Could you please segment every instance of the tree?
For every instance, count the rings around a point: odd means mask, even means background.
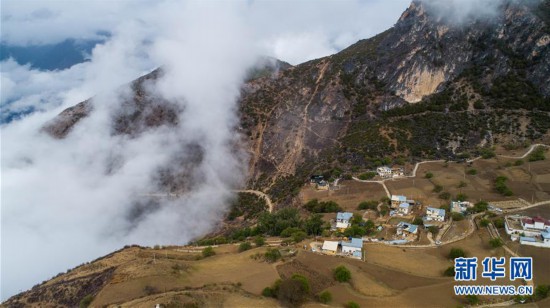
[[[509,196],[513,195],[513,193],[510,188],[506,185],[507,177],[503,176],[498,176],[495,180],[495,190],[500,193],[500,194],[505,196]]]
[[[466,255],[463,249],[459,248],[451,248],[449,255],[449,258],[454,260],[456,258],[465,257]]]
[[[292,240],[297,243],[298,243],[304,240],[307,236],[307,234],[303,231],[299,231],[292,234]]]
[[[423,225],[423,221],[421,217],[417,217],[413,220],[413,224],[416,225]]]
[[[278,249],[272,248],[268,248],[264,254],[264,259],[268,262],[272,263],[277,261],[277,260],[281,258],[281,255]]]
[[[350,301],[348,302],[343,306],[346,308],[360,308],[359,304],[355,303],[357,302]]]
[[[359,210],[365,210],[369,209],[372,210],[376,210],[377,208],[378,202],[373,200],[369,201],[364,201],[360,203],[359,204],[357,208]]]
[[[496,156],[494,150],[489,148],[484,148],[480,150],[481,157],[484,159],[488,159],[492,158]]]
[[[547,297],[550,291],[550,286],[548,285],[538,285],[535,289],[534,294],[536,299],[538,300],[543,299]]]
[[[304,224],[305,231],[310,235],[320,235],[323,229],[323,225],[324,223],[322,219],[322,215],[318,214],[314,214],[307,219]]]
[[[478,213],[485,211],[488,209],[488,203],[484,201],[480,201],[476,203],[475,203],[473,208],[473,212]]]
[[[445,200],[449,200],[451,196],[452,195],[448,192],[443,192],[439,194],[439,198]]]
[[[325,304],[329,303],[332,299],[332,294],[328,291],[323,291],[318,295],[318,299],[321,303]]]
[[[93,295],[89,294],[90,295],[87,295],[80,301],[79,306],[81,308],[85,308],[89,306],[92,302],[94,298]]]
[[[339,282],[348,282],[351,278],[351,272],[344,266],[343,265],[336,267],[333,271],[334,279]]]
[[[433,178],[434,175],[432,174],[434,173],[428,172],[426,173],[425,174],[425,178],[429,179]]]
[[[262,296],[267,297],[275,297],[275,293],[273,289],[270,287],[265,287],[262,291]]]
[[[454,221],[460,221],[464,219],[464,215],[462,213],[458,213],[455,212],[451,213],[451,216],[453,220]]]
[[[239,245],[239,252],[242,252],[248,250],[252,248],[252,245],[248,242],[244,242]]]
[[[207,247],[202,250],[202,254],[203,258],[205,258],[215,255],[215,253],[214,249],[210,246]]]
[[[262,236],[256,236],[254,240],[256,246],[259,247],[264,245],[265,243],[265,238]]]
[[[299,281],[302,285],[304,292],[309,293],[310,291],[310,285],[308,280],[305,276],[298,274],[293,274],[291,278],[291,279]]]
[[[277,297],[280,301],[294,305],[300,304],[306,297],[307,293],[302,282],[298,280],[294,279],[284,279],[280,284],[277,293]]]
[[[487,227],[489,224],[489,220],[485,219],[481,219],[480,224],[482,227]]]
[[[453,277],[455,274],[455,270],[454,266],[451,266],[449,267],[445,270],[443,274],[444,276]]]
[[[528,159],[530,162],[543,160],[545,159],[545,155],[544,150],[542,147],[537,147],[536,149],[531,152],[531,153],[528,157]]]
[[[489,241],[489,242],[491,246],[491,247],[496,248],[503,246],[503,243],[501,239],[499,238],[494,238]]]
[[[359,179],[362,180],[369,180],[375,177],[378,174],[375,172],[365,172],[367,173],[363,173],[358,176]]]
[[[467,195],[463,193],[458,193],[460,194],[457,194],[455,199],[458,201],[465,201],[469,198],[468,197]]]
[[[493,223],[496,228],[503,228],[505,227],[505,223],[503,218],[498,218],[494,220]]]
[[[438,234],[439,230],[439,228],[435,226],[430,226],[429,228],[428,226],[428,230],[431,234],[432,233],[433,236],[436,236]]]
[[[475,295],[466,295],[466,299],[468,303],[468,304],[473,305],[475,305],[479,303],[479,298]]]

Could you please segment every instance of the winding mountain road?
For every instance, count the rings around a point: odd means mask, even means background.
[[[272,213],[274,208],[273,203],[269,196],[263,192],[256,190],[236,190],[236,192],[247,193],[255,194],[256,195],[263,198],[266,202],[268,206],[269,212]]]

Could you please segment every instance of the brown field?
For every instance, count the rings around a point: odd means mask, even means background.
[[[525,164],[521,166],[504,167],[507,162],[514,163],[514,159],[497,158],[499,159],[481,160],[474,161],[471,166],[452,162],[446,163],[432,163],[420,165],[418,169],[416,178],[399,179],[385,182],[388,188],[392,194],[402,194],[428,205],[440,205],[445,204],[449,201],[439,199],[437,194],[432,191],[435,185],[441,185],[444,191],[449,191],[453,197],[462,192],[467,195],[470,201],[486,200],[491,201],[513,200],[519,197],[531,202],[550,200],[550,159]],[[511,197],[504,197],[494,191],[494,178],[503,175],[509,179],[507,184],[515,194]],[[477,175],[466,174],[469,169],[477,169]],[[428,171],[434,174],[433,178],[429,179],[423,177]],[[461,182],[465,182],[467,186],[462,188],[458,187]]]
[[[319,191],[308,184],[302,188],[300,195],[302,202],[305,203],[313,199],[317,199],[321,201],[327,201],[331,200],[337,202],[345,211],[355,211],[359,203],[363,201],[374,200],[379,200],[386,195],[381,185],[377,183],[365,183],[349,180],[351,181],[340,181],[341,190],[325,191]]]

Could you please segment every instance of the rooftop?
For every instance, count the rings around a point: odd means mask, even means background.
[[[360,238],[353,238],[352,237],[351,242],[342,242],[341,244],[342,246],[358,248],[362,248],[363,244],[363,240]]]
[[[398,206],[401,208],[406,208],[410,207],[410,204],[408,203],[402,203]]]
[[[336,251],[339,243],[336,241],[324,241],[322,248],[322,250],[327,250]]]
[[[434,212],[437,216],[445,216],[445,209],[434,208],[432,207],[428,207],[427,210],[430,211]]]
[[[520,241],[529,242],[536,242],[536,239],[531,237],[520,237]]]
[[[391,200],[395,201],[406,202],[406,197],[401,195],[392,195]]]
[[[338,212],[337,215],[337,219],[340,220],[349,220],[353,217],[353,213],[347,212]]]

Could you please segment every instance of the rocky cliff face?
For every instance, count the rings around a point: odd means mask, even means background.
[[[375,166],[381,163],[402,163],[407,160],[428,157],[452,158],[460,154],[477,152],[478,148],[498,143],[547,139],[550,120],[550,36],[549,32],[550,8],[547,1],[503,1],[493,18],[468,18],[458,23],[449,21],[432,11],[428,4],[415,0],[402,15],[394,27],[372,38],[360,41],[337,54],[293,67],[280,63],[254,70],[242,89],[240,107],[241,124],[239,130],[248,139],[242,146],[250,152],[249,186],[266,191],[278,202],[288,202],[310,172],[321,172],[330,177]],[[173,105],[148,94],[142,85],[159,77],[159,70],[137,80],[133,86],[136,96],[113,119],[113,134],[133,134],[140,128],[178,124],[177,111]],[[93,109],[93,103],[86,101],[64,112],[45,127],[46,131],[58,138],[64,137],[77,122]]]

